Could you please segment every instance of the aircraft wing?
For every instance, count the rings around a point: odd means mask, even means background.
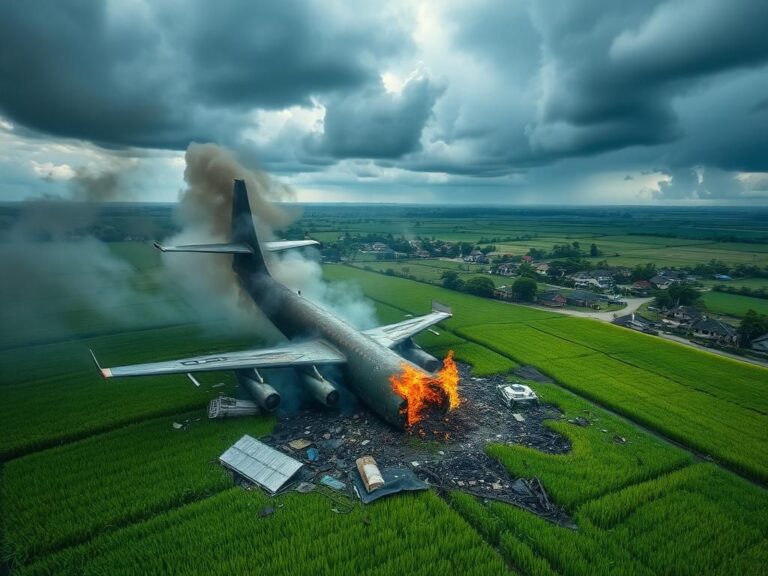
[[[410,337],[442,321],[453,316],[450,309],[433,301],[433,311],[429,314],[423,316],[411,318],[398,323],[383,326],[364,331],[362,332],[386,348],[392,348]]]
[[[91,350],[94,361],[104,378],[116,377],[156,375],[209,371],[232,370],[254,368],[272,368],[305,365],[339,364],[346,362],[346,358],[330,344],[320,339],[297,343],[291,343],[276,347],[215,354],[167,361],[107,368],[102,368]]]
[[[235,254],[253,254],[253,249],[246,244],[240,243],[221,243],[207,244],[185,245],[175,246],[163,245],[158,242],[154,242],[154,246],[163,252],[193,252],[212,253]],[[319,242],[312,240],[296,240],[292,241],[273,241],[261,243],[265,250],[271,252],[276,252],[309,246],[318,246]]]
[[[319,245],[319,242],[312,240],[295,240],[293,241],[272,241],[264,242],[263,245],[266,250],[270,252],[274,252],[303,247],[308,246],[315,246]]]

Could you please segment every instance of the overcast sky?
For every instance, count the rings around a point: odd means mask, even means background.
[[[0,199],[15,200],[44,195],[88,197],[93,187],[106,187],[113,199],[174,201],[183,185],[184,151],[190,142],[214,142],[232,149],[244,164],[263,168],[295,188],[300,201],[630,204],[691,203],[768,204],[768,3],[764,0],[582,0],[348,1],[152,1],[28,0],[0,2]]]

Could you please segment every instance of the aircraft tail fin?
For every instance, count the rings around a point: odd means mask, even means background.
[[[257,273],[269,275],[265,259],[257,235],[246,187],[244,180],[234,179],[233,186],[231,232],[231,240],[235,245],[247,247],[248,252],[235,252],[233,259],[233,269],[238,273]]]
[[[233,185],[231,232],[231,241],[226,243],[168,246],[155,242],[154,246],[164,252],[187,252],[233,254],[233,268],[237,273],[260,274],[269,275],[263,251],[274,252],[320,244],[315,240],[307,240],[260,242],[257,236],[246,188],[245,181],[236,179]]]

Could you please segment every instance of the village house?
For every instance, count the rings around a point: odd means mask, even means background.
[[[536,264],[535,269],[536,273],[542,275],[546,275],[548,272],[550,267],[548,263],[541,263],[537,265]]]
[[[650,322],[642,316],[633,313],[616,318],[612,322],[612,324],[649,334],[658,335],[658,332],[653,327]]]
[[[516,263],[507,262],[509,263],[504,263],[500,265],[496,268],[496,274],[503,276],[511,276],[515,275],[519,267],[520,266]]]
[[[704,318],[694,323],[691,327],[694,337],[716,342],[725,345],[732,345],[737,342],[738,338],[736,329],[722,321],[709,318]]]
[[[388,250],[390,248],[385,244],[380,242],[376,242],[371,245],[371,249],[375,252],[384,252]]]
[[[544,306],[553,307],[561,307],[565,306],[566,302],[566,298],[557,292],[547,292],[540,295],[537,300],[537,303]]]
[[[631,291],[634,295],[644,297],[649,295],[653,287],[649,281],[645,280],[640,280],[632,283]]]
[[[493,294],[494,298],[502,300],[512,300],[514,299],[513,295],[512,286],[505,286],[507,285],[495,288]]]
[[[756,352],[764,353],[768,353],[768,333],[755,339],[751,341],[750,349]]]
[[[600,299],[595,293],[583,290],[574,290],[566,295],[566,303],[570,305],[594,308],[599,305]]]
[[[691,306],[678,306],[667,310],[663,313],[665,317],[663,321],[664,323],[674,327],[691,325],[704,317],[700,310]]]
[[[649,281],[654,287],[661,290],[665,290],[669,288],[676,280],[662,276],[658,275],[652,277]]]
[[[430,253],[425,250],[418,250],[415,252],[415,256],[419,258],[429,258],[431,257]]]

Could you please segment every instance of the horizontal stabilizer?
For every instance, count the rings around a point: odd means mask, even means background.
[[[263,243],[266,250],[270,252],[274,252],[303,247],[320,245],[318,241],[312,240],[298,240],[296,241],[279,241],[265,242]]]
[[[208,253],[239,254],[253,254],[253,250],[248,245],[239,243],[226,243],[204,244],[192,245],[170,246],[165,246],[155,241],[154,246],[163,252],[185,252]]]

